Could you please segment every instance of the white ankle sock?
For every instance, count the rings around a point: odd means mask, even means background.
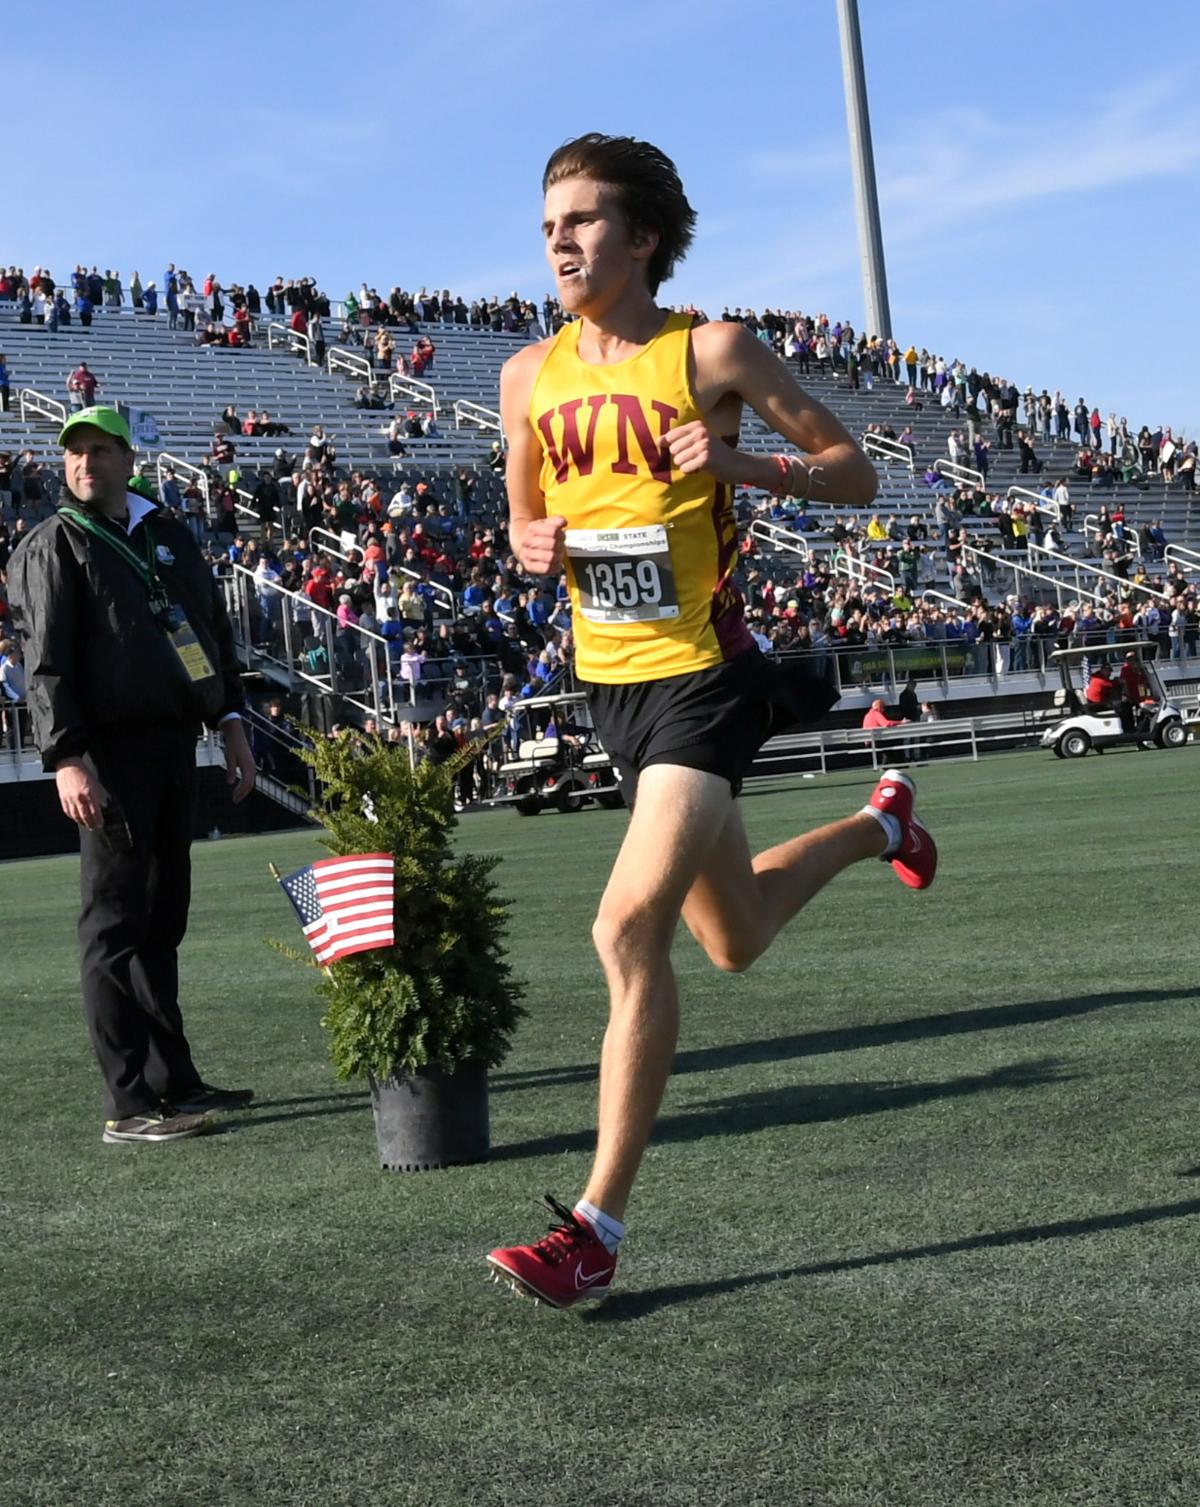
[[[625,1233],[625,1225],[609,1216],[590,1202],[581,1199],[574,1207],[574,1213],[589,1224],[598,1238],[610,1254],[615,1254]]]
[[[892,814],[883,812],[874,807],[867,805],[862,808],[862,812],[871,816],[881,825],[887,839],[887,846],[882,857],[889,857],[899,849],[902,835],[899,819]]]

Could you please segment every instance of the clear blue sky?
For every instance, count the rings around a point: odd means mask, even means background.
[[[862,327],[862,303],[834,0],[744,0],[732,7],[695,0],[613,0],[587,7],[518,0],[428,0],[420,6],[348,1],[323,13],[280,3],[212,3],[194,13],[118,0],[99,10],[69,4],[52,42],[18,27],[6,44],[5,113],[14,152],[0,227],[0,258],[65,276],[78,260],[158,279],[167,261],[232,282],[313,274],[333,297],[358,284],[447,287],[467,297],[518,290],[539,300],[549,286],[540,248],[540,172],[552,147],[585,129],[646,136],[674,157],[699,216],[698,241],[662,301],[822,310]],[[1200,7],[1190,0],[860,0],[895,335],[946,355],[1146,421],[1200,429],[1194,247],[1198,225]]]

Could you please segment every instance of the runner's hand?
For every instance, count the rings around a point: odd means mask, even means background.
[[[663,437],[671,455],[673,466],[685,474],[691,474],[702,471],[725,483],[735,484],[743,479],[745,464],[738,452],[710,430],[701,419],[669,429]]]
[[[537,576],[561,573],[563,564],[566,518],[560,515],[553,515],[545,518],[531,520],[526,526],[521,542],[520,559],[522,565],[529,574]]]
[[[100,783],[79,758],[61,761],[56,767],[55,778],[61,807],[65,815],[78,825],[94,832],[103,826],[103,809],[108,795]]]

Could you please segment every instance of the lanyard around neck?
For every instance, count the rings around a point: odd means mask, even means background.
[[[167,595],[155,567],[155,548],[148,518],[143,521],[144,545],[144,557],[139,555],[129,544],[87,514],[68,506],[59,507],[60,512],[91,536],[101,541],[123,558],[139,577],[153,601],[163,600]]]

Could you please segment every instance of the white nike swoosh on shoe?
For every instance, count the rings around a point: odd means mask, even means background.
[[[576,1268],[575,1279],[577,1290],[587,1287],[606,1275],[606,1271],[602,1269],[591,1275],[585,1275],[581,1264]]]

